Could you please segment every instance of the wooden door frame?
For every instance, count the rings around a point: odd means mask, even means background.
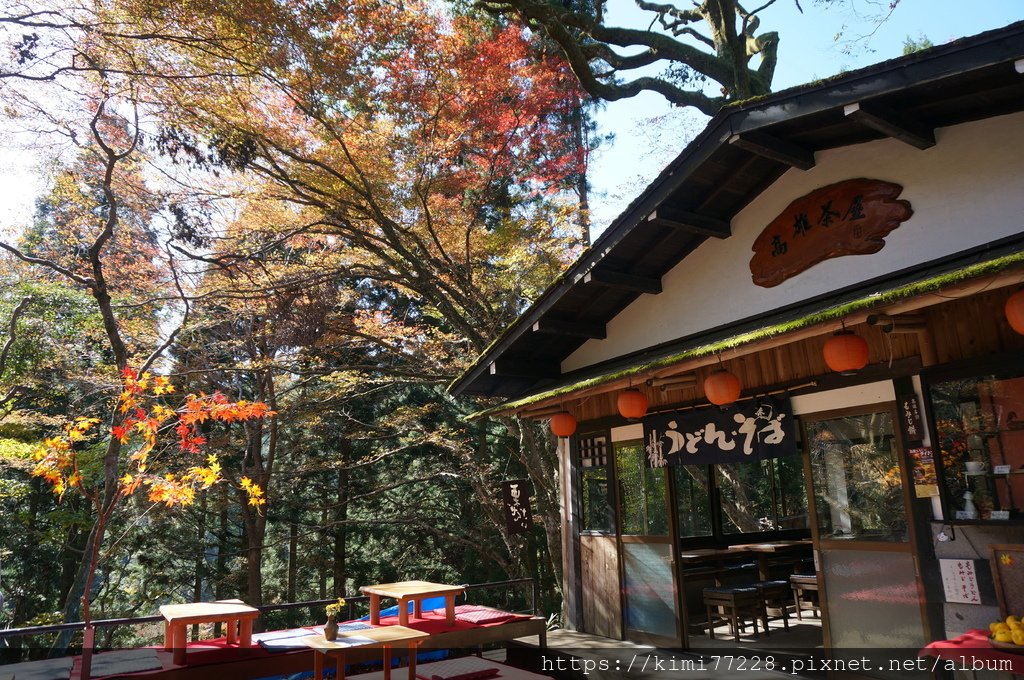
[[[914,570],[923,640],[931,639],[926,593],[922,576],[915,513],[913,502],[910,463],[907,457],[907,447],[898,424],[899,413],[897,401],[884,401],[817,412],[800,414],[801,436],[805,444],[804,467],[816,578],[819,582],[819,604],[821,613],[823,644],[826,649],[832,649],[828,607],[828,585],[822,566],[821,552],[823,548],[820,535],[809,440],[807,432],[808,423],[836,419],[849,416],[888,412],[892,418],[893,440],[896,445],[896,456],[900,471],[901,493],[907,525],[908,540],[904,542],[842,541],[825,541],[826,549],[835,551],[852,550],[906,553],[910,555]]]

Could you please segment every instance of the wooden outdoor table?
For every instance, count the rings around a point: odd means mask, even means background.
[[[408,649],[408,680],[415,680],[416,658],[416,649],[430,634],[398,625],[369,629],[339,632],[335,641],[328,641],[321,635],[306,636],[301,638],[301,642],[314,650],[314,680],[323,680],[324,660],[329,657],[336,657],[336,680],[345,680],[345,657],[348,650],[382,648],[384,680],[390,680],[391,660],[390,648],[395,647]],[[346,638],[368,638],[374,642],[346,644]]]
[[[186,629],[188,625],[196,624],[225,622],[227,631],[227,642],[245,648],[250,648],[253,622],[259,615],[259,610],[237,599],[220,601],[164,605],[158,609],[165,620],[165,650],[173,650],[173,664],[184,665],[186,661]]]
[[[465,590],[463,586],[449,585],[420,581],[403,582],[366,586],[360,587],[360,592],[368,596],[370,601],[370,623],[378,626],[380,622],[380,598],[385,597],[398,599],[399,624],[403,626],[408,625],[408,601],[414,602],[414,614],[417,618],[422,617],[422,600],[429,597],[445,597],[446,622],[453,626],[455,622],[454,604],[456,596],[463,594]]]

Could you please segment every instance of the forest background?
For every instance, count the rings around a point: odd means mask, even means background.
[[[641,29],[615,27],[603,4],[506,0],[478,3],[347,1],[110,0],[90,3],[6,2],[0,8],[4,47],[0,69],[6,149],[31,158],[46,179],[30,216],[2,225],[0,245],[0,627],[81,620],[83,600],[94,618],[149,615],[162,603],[239,597],[252,605],[329,598],[355,593],[359,585],[413,579],[472,583],[527,576],[538,580],[541,611],[559,614],[561,559],[555,443],[543,425],[509,418],[465,420],[480,404],[454,399],[444,389],[587,246],[591,235],[591,160],[609,139],[594,123],[611,102],[654,93],[677,110],[711,114],[724,104],[771,91],[780,42],[798,26],[769,26],[773,1],[748,11],[732,0],[683,7],[636,2]],[[183,394],[220,394],[274,411],[267,418],[215,418],[201,423],[201,435],[155,446],[162,422],[119,407],[143,370],[149,370],[169,413],[189,411]],[[208,459],[206,486],[172,504],[154,476],[145,493],[133,494],[142,446],[170,469],[187,469],[199,448]],[[528,534],[509,534],[500,502],[500,480],[529,479],[536,527]],[[40,457],[63,430],[79,467],[67,478],[39,474]],[[663,117],[648,127],[665,130],[667,143],[651,143],[643,156],[653,172],[686,142],[673,120]],[[139,633],[123,628],[107,644],[134,644]],[[898,2],[870,14],[867,25],[888,19]],[[910,30],[907,50],[928,42]],[[80,422],[103,424],[79,438]],[[153,441],[134,442],[152,422]],[[836,10],[852,2],[818,0]]]

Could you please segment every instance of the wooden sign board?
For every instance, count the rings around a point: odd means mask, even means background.
[[[896,199],[904,189],[900,185],[879,180],[860,178],[847,180],[820,188],[794,201],[765,228],[754,242],[750,268],[754,284],[764,287],[773,287],[827,259],[841,256],[876,253],[885,246],[884,237],[913,215],[909,201]]]
[[[998,602],[1002,618],[1012,615],[1024,616],[1024,545],[1016,544],[1009,545],[990,545],[990,562]]]

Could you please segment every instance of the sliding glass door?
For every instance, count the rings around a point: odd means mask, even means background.
[[[679,629],[668,505],[666,468],[647,468],[642,441],[616,442],[614,449],[619,504],[620,540],[623,573],[624,621],[627,638],[634,641],[675,646],[679,644]]]
[[[818,570],[823,589],[826,644],[830,647],[855,649],[918,648],[926,642],[922,605],[924,600],[912,547],[907,472],[893,425],[895,417],[895,405],[877,406],[803,417],[808,458],[809,495],[813,500],[812,529],[818,554]]]

